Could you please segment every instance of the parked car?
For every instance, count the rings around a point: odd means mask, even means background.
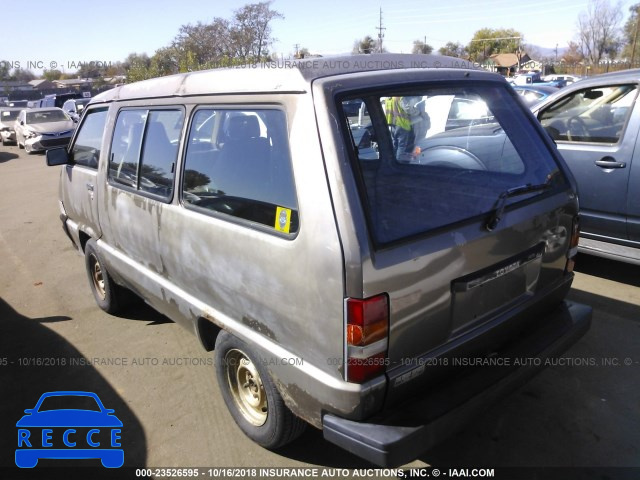
[[[550,74],[552,75],[547,75],[543,77],[543,82],[553,82],[560,81],[564,82],[564,85],[569,85],[578,81],[582,79],[582,77],[577,75],[561,74]]]
[[[27,108],[28,106],[28,100],[10,100],[8,104],[9,107],[22,108]]]
[[[543,81],[539,73],[527,73],[525,74],[520,74],[508,79],[509,83],[514,86],[518,85],[519,86],[533,85],[538,86],[546,86],[550,87],[561,88],[565,86],[566,82],[563,80]]]
[[[16,137],[14,125],[19,113],[22,109],[20,108],[0,107],[0,134],[3,146],[12,143],[16,143]]]
[[[75,99],[70,99],[64,102],[62,109],[71,117],[74,122],[78,122],[85,106],[90,102],[91,98],[73,98]]]
[[[522,99],[527,106],[530,106],[541,101],[550,95],[558,91],[558,87],[536,84],[531,84],[527,85],[513,85],[514,91],[520,95]]]
[[[640,128],[640,105],[637,101],[640,78],[640,70],[628,70],[588,78],[566,87],[534,107],[533,111],[545,129],[554,140],[577,181],[580,195],[581,225],[582,229],[579,248],[583,252],[633,263],[640,264],[640,164],[637,145]]]
[[[28,153],[45,150],[49,148],[65,146],[69,143],[75,127],[73,120],[60,108],[36,108],[38,109],[21,110],[15,123],[16,141],[20,148],[24,148]]]
[[[89,97],[85,97],[80,93],[58,93],[54,94],[48,94],[43,97],[40,101],[40,108],[53,107],[62,108],[65,102],[71,99],[76,99],[91,98]]]
[[[64,230],[85,259],[89,283],[99,307],[112,313],[124,307],[123,291],[132,290],[154,307],[196,334],[206,350],[215,349],[217,379],[225,402],[239,429],[262,446],[274,449],[294,440],[308,423],[323,430],[325,439],[380,465],[397,465],[409,461],[534,375],[549,357],[556,357],[588,331],[592,309],[563,299],[571,287],[578,236],[578,206],[574,181],[551,140],[521,105],[503,78],[453,57],[391,54],[342,57],[288,69],[221,69],[188,73],[116,87],[91,99],[68,149],[47,150],[47,165],[63,165],[60,177],[60,207]],[[406,96],[423,103],[431,125],[422,124],[424,140],[437,139],[419,152],[420,160],[406,162],[398,153],[381,100]],[[446,130],[454,106],[478,111],[484,123]],[[370,129],[350,122],[348,106],[365,103],[371,122]],[[482,361],[511,367],[477,368]],[[409,120],[399,118],[396,127],[413,126]]]

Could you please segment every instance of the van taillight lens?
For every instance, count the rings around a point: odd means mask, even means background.
[[[386,293],[365,299],[347,298],[346,303],[346,310],[347,376],[347,381],[358,383],[362,383],[384,372],[388,362],[386,356],[388,345],[389,319],[389,303]]]
[[[575,258],[578,252],[579,236],[580,232],[579,217],[576,217],[573,224],[571,237],[570,241],[569,250],[567,254],[567,260],[565,269],[565,273],[569,273],[573,271],[575,264]]]

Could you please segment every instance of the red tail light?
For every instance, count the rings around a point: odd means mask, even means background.
[[[567,260],[565,269],[565,273],[569,273],[573,271],[575,264],[575,258],[578,252],[579,237],[580,231],[579,221],[579,217],[576,217],[573,224],[572,232],[570,241],[569,250],[567,254]]]
[[[389,317],[389,309],[388,298],[386,294],[381,294],[364,300],[351,298],[346,299],[346,330],[345,334],[347,346],[347,358],[346,379],[351,382],[362,383],[384,372],[388,362],[386,356],[388,345]]]

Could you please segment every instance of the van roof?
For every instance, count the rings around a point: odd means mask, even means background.
[[[378,54],[330,57],[315,57],[296,60],[280,60],[258,64],[191,72],[156,78],[123,85],[102,93],[93,98],[95,102],[103,102],[135,99],[139,98],[242,93],[265,93],[269,92],[290,93],[302,93],[307,91],[309,85],[313,80],[323,77],[360,72],[401,69],[447,68],[482,70],[471,62],[458,58],[434,55]]]

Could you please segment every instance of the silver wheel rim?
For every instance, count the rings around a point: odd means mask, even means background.
[[[89,259],[89,263],[90,273],[92,280],[94,288],[96,292],[103,301],[106,297],[106,292],[105,287],[104,276],[100,266],[100,264],[95,254],[90,254]]]
[[[255,426],[261,426],[265,424],[267,420],[268,408],[268,403],[265,389],[259,373],[255,365],[243,351],[236,349],[232,349],[227,352],[224,358],[227,382],[234,401],[243,417],[251,424]]]

